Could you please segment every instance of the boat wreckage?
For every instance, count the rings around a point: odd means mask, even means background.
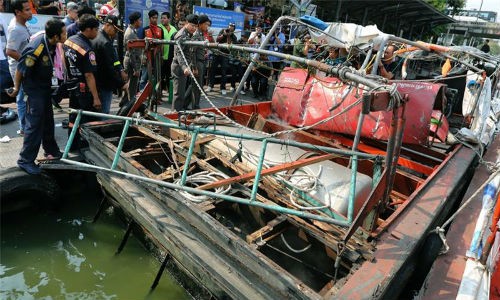
[[[491,59],[483,53],[410,41],[378,32],[365,35],[362,27],[350,24],[331,24],[321,33],[298,19],[283,17],[272,27],[269,37],[283,21],[309,27],[313,36],[326,37],[330,45],[338,44],[365,57],[358,69],[345,65],[331,66],[315,61],[265,50],[266,39],[260,48],[200,42],[184,42],[192,46],[269,54],[305,64],[316,70],[285,68],[279,77],[271,101],[236,106],[236,97],[229,107],[179,112],[163,115],[156,112],[154,104],[158,93],[153,65],[157,51],[165,41],[148,39],[132,42],[129,46],[144,47],[150,57],[149,69],[151,81],[131,109],[120,117],[80,111],[69,139],[62,161],[82,169],[94,171],[107,195],[167,253],[165,261],[169,258],[215,298],[254,299],[396,299],[404,294],[412,277],[434,261],[442,245],[438,235],[430,233],[453,213],[464,194],[479,159],[478,152],[488,145],[496,128],[497,120],[491,114],[491,93],[498,81],[500,59]],[[365,71],[371,63],[375,71],[385,45],[390,41],[401,46],[398,54],[405,63],[405,80],[390,81]],[[90,146],[84,153],[86,163],[68,159],[68,152],[78,129]],[[493,71],[488,73],[476,64],[478,60],[490,62]],[[102,121],[78,124],[83,115],[98,118]],[[144,100],[148,108],[139,116],[133,114]],[[464,142],[450,141],[458,135],[469,138]],[[456,79],[453,89],[446,84],[448,78]],[[470,107],[464,116],[460,111],[462,105]],[[446,72],[441,72],[444,64],[453,66]],[[336,29],[347,34],[333,35]]]

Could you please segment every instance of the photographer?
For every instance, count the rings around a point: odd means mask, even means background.
[[[263,41],[265,36],[262,32],[262,27],[260,23],[257,23],[256,28],[255,26],[255,31],[251,33],[249,39],[248,38],[248,43],[251,45],[255,45],[255,47],[258,47],[262,41]]]
[[[270,44],[268,49],[271,51],[277,52],[279,53],[283,53],[283,46],[285,43],[285,36],[281,31],[280,29],[277,29],[274,34],[270,37],[269,44]],[[282,61],[280,58],[273,56],[269,56],[268,59],[271,63],[273,68],[272,73],[271,75],[275,77],[276,81],[278,78],[280,70],[281,72],[282,66]]]
[[[213,61],[210,71],[209,86],[207,90],[209,92],[211,91],[214,85],[215,81],[215,73],[218,65],[220,64],[221,68],[221,95],[227,95],[225,86],[227,78],[226,73],[228,68],[230,52],[224,49],[220,51],[222,55],[215,55]],[[229,23],[228,28],[221,30],[216,39],[217,43],[237,44],[237,38],[234,33],[235,29],[235,23]],[[234,86],[235,77],[233,72],[231,72],[231,85]]]
[[[304,58],[311,58],[316,49],[316,45],[313,42],[310,35],[306,32],[301,39],[296,39],[294,45],[293,54],[294,56],[298,56]],[[295,68],[307,68],[307,66],[306,65],[295,62],[294,62],[290,65]]]

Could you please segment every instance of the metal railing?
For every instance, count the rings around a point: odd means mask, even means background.
[[[92,171],[109,173],[127,178],[154,184],[174,190],[181,190],[186,192],[210,197],[247,205],[255,206],[277,212],[320,221],[345,227],[349,227],[353,220],[353,210],[355,198],[357,166],[358,159],[375,159],[381,161],[383,157],[356,151],[352,151],[274,138],[242,134],[236,134],[215,129],[196,126],[173,122],[163,122],[120,116],[70,109],[70,113],[76,113],[77,116],[62,157],[61,161],[65,163],[80,166]],[[348,200],[348,212],[347,217],[330,213],[326,216],[301,211],[296,209],[267,204],[257,201],[257,192],[263,169],[263,164],[267,146],[270,143],[299,148],[352,157],[350,190]],[[199,133],[263,142],[252,189],[250,199],[221,194],[186,186],[187,174]],[[191,140],[184,165],[184,169],[179,184],[167,182],[147,177],[128,173],[117,170],[122,151],[129,128],[132,124],[143,125],[152,125],[192,132]],[[115,154],[110,167],[97,166],[68,159],[68,155],[81,121],[82,115],[101,118],[125,121]],[[374,168],[380,167],[375,163]]]

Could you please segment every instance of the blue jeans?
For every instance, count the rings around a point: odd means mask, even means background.
[[[148,73],[147,68],[148,67],[144,66],[142,67],[141,68],[141,72],[139,86],[139,92],[143,90],[146,85],[148,81]]]
[[[24,100],[25,96],[24,91],[22,86],[21,84],[18,94],[16,98],[17,111],[18,113],[19,129],[23,132],[25,131],[25,127],[26,121],[25,123],[26,109],[26,103]]]
[[[110,108],[113,96],[113,92],[110,88],[110,90],[103,88],[101,88],[98,93],[99,93],[99,97],[101,102],[101,107],[102,105],[101,112],[104,113],[109,114],[110,110]]]

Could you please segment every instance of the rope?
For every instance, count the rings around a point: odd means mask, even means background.
[[[291,251],[298,254],[306,251],[311,248],[312,244],[307,245],[307,246],[302,249],[297,250],[297,249],[292,248],[285,239],[284,235],[282,234],[280,235],[281,239],[286,247]]]
[[[215,172],[203,171],[186,177],[186,183],[190,183],[196,187],[202,185],[220,181],[220,178],[225,179],[230,178],[226,174],[219,172]],[[188,192],[182,190],[178,191],[180,194],[189,200],[196,203],[200,203],[204,201],[209,200],[209,197],[205,195],[195,195]],[[231,189],[231,185],[226,185],[228,186],[223,186],[215,188],[215,193],[220,194],[227,194]],[[174,181],[175,184],[180,184],[181,178]]]
[[[496,171],[492,173],[489,177],[459,208],[453,215],[440,226],[438,226],[433,230],[429,233],[434,233],[438,234],[443,242],[443,247],[445,248],[441,250],[440,254],[442,254],[446,253],[449,249],[449,247],[446,242],[446,238],[444,236],[444,228],[446,228],[454,219],[458,215],[462,212],[464,208],[468,206],[477,195],[480,191],[482,191],[487,184],[498,174],[500,173],[500,169],[497,169]]]

